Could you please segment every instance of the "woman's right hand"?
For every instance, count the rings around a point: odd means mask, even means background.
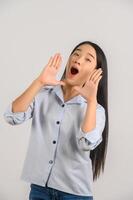
[[[56,80],[56,78],[57,72],[58,72],[61,65],[61,55],[58,53],[57,53],[54,55],[55,56],[50,58],[48,63],[41,73],[37,79],[42,85],[64,85],[66,84],[62,81],[60,81]]]

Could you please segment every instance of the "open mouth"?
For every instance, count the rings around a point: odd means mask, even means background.
[[[79,73],[79,70],[77,68],[73,67],[71,67],[71,71],[70,69],[72,75],[75,75]]]

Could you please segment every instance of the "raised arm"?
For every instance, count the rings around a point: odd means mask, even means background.
[[[20,124],[29,119],[32,118],[34,111],[35,102],[35,98],[34,98],[41,88],[48,85],[56,85],[60,84],[64,85],[65,83],[62,81],[57,81],[56,79],[56,75],[60,67],[61,62],[61,58],[60,54],[55,54],[55,56],[50,58],[49,62],[40,74],[25,91],[11,103],[9,105],[5,111],[4,113],[4,117],[7,122],[12,125],[15,125]]]
[[[33,99],[43,86],[50,85],[55,85],[60,84],[64,85],[64,82],[61,81],[57,81],[56,78],[57,73],[60,67],[61,62],[61,58],[60,54],[55,54],[55,56],[50,58],[49,62],[48,63],[41,73],[23,93],[13,101],[12,106],[12,112],[25,112],[29,106]]]

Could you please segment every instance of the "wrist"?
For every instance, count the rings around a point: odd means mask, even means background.
[[[90,104],[97,104],[97,102],[98,104],[97,99],[92,99],[94,100],[87,100],[87,103]]]
[[[38,78],[33,81],[39,86],[37,87],[41,87],[40,88],[46,85],[45,83],[42,83]]]

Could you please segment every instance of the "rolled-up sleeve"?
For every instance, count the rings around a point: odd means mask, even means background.
[[[105,113],[105,109],[99,104],[96,110],[96,127],[92,130],[86,133],[82,131],[81,126],[78,134],[77,137],[78,141],[78,145],[79,144],[81,149],[85,151],[92,150],[96,148],[102,141],[102,135],[105,125],[106,118]]]
[[[12,102],[8,105],[3,115],[6,122],[12,125],[16,125],[21,124],[27,120],[33,117],[34,107],[35,101],[33,98],[33,100],[30,104],[26,111],[24,112],[12,112]]]

